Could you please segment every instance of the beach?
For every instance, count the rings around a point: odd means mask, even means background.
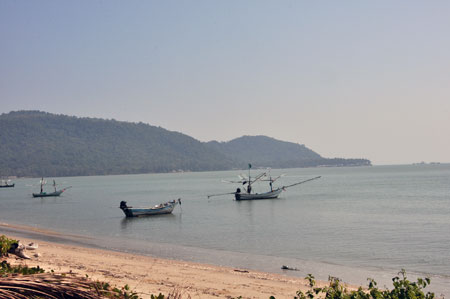
[[[13,265],[26,265],[30,267],[39,266],[47,272],[53,271],[57,273],[72,273],[95,280],[107,282],[120,288],[126,284],[143,298],[149,298],[151,294],[162,294],[166,295],[172,292],[182,293],[182,298],[236,298],[240,296],[244,298],[268,298],[273,295],[277,298],[293,298],[298,290],[307,290],[307,281],[303,279],[281,275],[261,272],[245,269],[240,269],[166,259],[85,247],[17,237],[13,235],[6,236],[18,240],[24,244],[37,243],[39,247],[35,250],[26,250],[31,259],[23,259],[11,254],[7,259]],[[322,286],[325,282],[319,282],[318,285]]]

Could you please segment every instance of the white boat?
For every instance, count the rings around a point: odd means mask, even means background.
[[[249,173],[247,178],[243,175],[239,175],[240,180],[236,181],[224,181],[230,183],[239,183],[247,187],[242,192],[241,188],[237,188],[235,192],[226,193],[218,194],[208,195],[208,198],[221,195],[233,194],[236,201],[247,200],[275,199],[281,194],[281,192],[286,190],[287,188],[320,178],[320,176],[309,179],[289,185],[280,187],[275,189],[273,187],[273,183],[284,175],[282,175],[272,178],[270,174],[270,169],[268,172],[264,172],[258,175],[254,178],[251,178],[250,174],[251,164],[248,164],[249,168]],[[268,181],[270,186],[270,191],[262,193],[252,193],[252,185],[258,181]]]
[[[249,200],[268,199],[273,199],[278,197],[283,190],[279,188],[275,190],[263,193],[241,193],[241,191],[239,187],[235,193],[235,200],[239,201],[240,200]]]
[[[181,200],[180,197],[177,201],[175,200],[160,204],[153,207],[138,207],[134,208],[130,206],[127,206],[127,203],[125,201],[121,201],[119,209],[120,208],[125,213],[126,217],[131,217],[148,216],[155,215],[168,214],[172,213],[172,212],[177,204],[181,204]]]
[[[11,185],[11,180],[1,180],[0,183],[0,188],[7,188],[14,187],[15,185],[15,183],[12,183]]]

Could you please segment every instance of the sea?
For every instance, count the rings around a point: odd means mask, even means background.
[[[209,172],[47,178],[48,182],[44,189],[49,192],[53,189],[51,185],[54,178],[60,188],[72,186],[58,198],[33,198],[31,194],[39,191],[39,178],[22,178],[14,180],[16,187],[0,189],[0,222],[33,228],[21,230],[0,225],[0,233],[85,246],[180,260],[303,277],[310,273],[318,279],[327,280],[331,275],[349,283],[367,286],[368,278],[374,278],[381,288],[392,287],[392,279],[404,268],[409,279],[414,280],[418,277],[431,277],[431,285],[425,289],[450,298],[450,164],[282,169],[270,169],[271,177],[282,175],[273,186],[286,186],[318,176],[322,178],[285,189],[278,199],[246,201],[235,201],[232,194],[207,198],[207,195],[234,192],[241,185],[224,182],[238,180],[240,174],[248,175],[248,170]],[[129,206],[151,206],[181,197],[181,206],[177,206],[172,214],[149,217],[126,218],[119,208],[120,201],[126,201]],[[268,191],[268,182],[254,183],[253,190],[260,193]],[[251,169],[253,176],[268,169]],[[297,269],[297,271],[281,270],[282,265]],[[40,234],[40,230],[53,231],[59,234]]]

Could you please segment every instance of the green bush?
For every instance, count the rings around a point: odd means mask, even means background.
[[[39,266],[35,267],[21,266],[23,265],[11,266],[8,262],[4,261],[3,260],[0,264],[0,277],[4,277],[9,275],[10,274],[16,274],[29,275],[41,273],[42,273],[46,272],[41,268]]]
[[[100,281],[98,281],[94,283],[94,288],[96,292],[106,298],[110,298],[131,299],[140,299],[140,298],[136,292],[132,291],[128,285],[126,285],[119,289],[119,288],[111,286],[109,283]]]
[[[315,287],[315,278],[310,273],[306,278],[309,282],[310,289],[304,293],[302,291],[298,291],[295,299],[313,299],[317,298],[334,299],[431,299],[435,298],[435,294],[429,292],[425,294],[423,289],[430,284],[430,278],[418,278],[416,282],[412,282],[407,279],[405,270],[401,270],[396,277],[392,278],[393,284],[393,290],[385,289],[381,290],[377,288],[377,283],[372,279],[368,279],[369,281],[368,289],[364,291],[361,287],[357,290],[349,291],[341,282],[338,278],[333,277],[329,277],[329,285],[323,288]]]
[[[8,251],[13,243],[18,243],[18,241],[16,240],[7,238],[5,235],[1,235],[3,236],[0,236],[0,257],[6,256]]]

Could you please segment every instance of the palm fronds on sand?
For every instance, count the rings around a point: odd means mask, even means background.
[[[71,275],[44,273],[45,274],[25,275],[19,275],[0,278],[0,299],[6,298],[11,299],[47,298],[53,298],[58,299],[62,298],[67,299],[92,299],[107,298],[106,294],[107,290],[102,290],[99,288],[99,284],[88,279]]]

